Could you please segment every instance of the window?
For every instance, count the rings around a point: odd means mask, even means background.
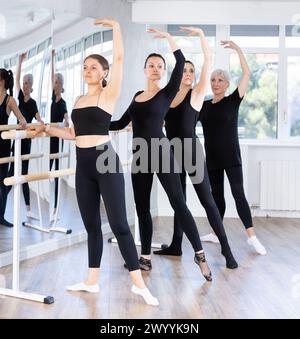
[[[230,37],[241,47],[269,48],[279,48],[279,26],[268,25],[262,26],[264,25],[230,25]]]
[[[300,26],[299,24],[297,25],[289,25],[285,27],[285,37],[286,35],[285,42],[285,46],[288,48],[299,48],[300,46]]]
[[[288,123],[289,135],[293,137],[300,137],[300,56],[288,56],[287,77],[287,109]]]
[[[239,118],[239,127],[244,128],[244,137],[257,139],[276,138],[277,134],[278,106],[278,54],[247,54],[246,58],[251,71],[251,78],[246,95],[240,107]],[[230,62],[231,84],[230,93],[234,90],[238,84],[242,74],[239,58],[237,54],[231,54]]]

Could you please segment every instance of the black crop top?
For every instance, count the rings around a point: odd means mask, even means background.
[[[95,106],[87,106],[89,107],[77,108],[73,109],[71,116],[74,126],[75,134],[76,136],[97,135],[109,135],[109,129],[111,121],[111,115],[99,107]]]

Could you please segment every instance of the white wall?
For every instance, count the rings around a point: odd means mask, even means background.
[[[145,23],[153,23],[162,24],[166,23],[171,24],[238,24],[252,24],[255,20],[255,24],[267,25],[270,24],[293,24],[293,18],[295,14],[300,13],[300,2],[295,2],[283,1],[279,2],[269,1],[138,1],[133,4],[133,13],[132,18],[134,22]]]
[[[300,217],[300,211],[294,212],[286,212],[282,211],[278,212],[270,211],[264,211],[260,210],[260,162],[263,160],[300,160],[300,144],[281,144],[275,141],[262,142],[241,140],[241,151],[243,162],[244,188],[249,204],[253,208],[252,212],[253,216],[264,216],[268,215],[273,216],[296,217]],[[199,201],[192,185],[188,178],[187,195],[187,202],[193,216],[206,217],[205,212]],[[161,186],[159,184],[157,198],[158,202],[158,214],[161,216],[172,216],[173,212],[166,195]],[[225,217],[238,217],[235,206],[235,204],[230,191],[230,187],[226,177],[225,184],[226,212]],[[202,145],[204,142],[202,139]]]

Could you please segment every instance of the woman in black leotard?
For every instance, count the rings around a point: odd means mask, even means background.
[[[13,97],[13,93],[14,81],[13,74],[11,70],[7,71],[6,69],[0,69],[0,125],[7,125],[9,116],[11,111],[12,111],[18,120],[23,129],[26,127],[26,120],[22,115],[18,107],[16,102]],[[7,197],[7,188],[4,184],[4,180],[8,175],[8,164],[1,164],[0,167],[0,225],[8,227],[13,227],[13,224],[5,220],[4,216],[6,207]],[[0,137],[0,158],[6,157],[10,157],[11,144],[10,140],[4,140]],[[9,90],[9,94],[7,94],[7,90]]]
[[[212,280],[210,271],[205,258],[196,224],[186,204],[180,181],[179,174],[175,171],[173,155],[167,139],[162,131],[163,123],[166,114],[172,101],[178,92],[182,76],[185,60],[181,51],[170,34],[151,29],[150,32],[156,33],[158,38],[167,38],[176,59],[176,64],[171,76],[169,83],[161,90],[159,82],[163,75],[166,67],[165,61],[162,56],[156,54],[152,54],[146,59],[145,66],[145,73],[148,79],[148,87],[146,91],[141,91],[136,94],[130,106],[120,120],[111,124],[111,130],[123,129],[132,121],[134,144],[136,140],[141,139],[145,142],[148,166],[143,166],[143,171],[132,170],[132,182],[133,186],[135,203],[139,222],[142,249],[140,261],[140,267],[145,270],[151,270],[152,267],[150,258],[153,227],[150,209],[150,198],[154,173],[155,171],[163,187],[167,194],[172,207],[176,212],[180,223],[195,251],[195,262],[199,265],[203,275],[208,281]],[[160,140],[167,144],[168,149],[162,148],[158,150],[152,149],[154,140]],[[161,169],[169,162],[172,169],[167,173]],[[159,161],[159,168],[153,169],[153,158]]]
[[[51,112],[51,116],[50,121],[53,123],[63,122],[64,127],[69,127],[69,122],[67,106],[65,100],[61,97],[64,92],[64,76],[60,73],[55,73],[55,50],[52,50],[52,95]],[[58,195],[58,178],[55,178],[54,208],[51,214],[50,221],[52,221],[55,219],[57,211]],[[50,137],[50,154],[59,153],[59,139],[55,137]],[[59,170],[59,159],[50,159],[50,171],[52,168],[54,162],[55,165],[55,170]]]
[[[196,35],[200,37],[201,44],[204,55],[204,62],[200,79],[198,83],[193,87],[192,86],[195,80],[195,67],[190,61],[186,61],[181,84],[180,89],[172,103],[165,119],[165,128],[169,139],[179,138],[183,145],[182,150],[181,158],[183,162],[183,172],[180,174],[182,187],[186,197],[186,172],[190,177],[195,190],[200,201],[205,210],[211,226],[217,235],[222,247],[222,253],[226,259],[226,267],[232,269],[237,268],[237,264],[231,252],[223,224],[217,207],[212,196],[205,162],[201,143],[196,135],[195,128],[199,114],[203,103],[207,88],[212,58],[210,48],[202,30],[198,28],[188,27],[182,29],[192,35]],[[181,247],[183,231],[175,212],[174,225],[174,232],[171,245],[167,248],[158,251],[154,251],[155,254],[180,256],[183,253]],[[191,150],[185,147],[189,141],[192,146]],[[193,168],[187,168],[192,165],[196,166],[196,173]]]
[[[110,142],[109,129],[111,117],[117,100],[120,94],[123,66],[123,46],[120,25],[112,19],[98,20],[96,23],[104,25],[113,29],[113,42],[114,46],[113,59],[113,66],[109,83],[105,82],[109,71],[109,63],[105,58],[99,55],[90,55],[85,59],[83,75],[88,88],[88,94],[77,98],[72,116],[74,127],[70,128],[61,128],[46,126],[35,128],[37,133],[44,130],[50,135],[66,139],[76,140],[77,165],[76,170],[76,194],[82,218],[88,234],[88,247],[89,269],[87,281],[66,288],[71,291],[84,291],[95,293],[99,291],[98,278],[103,246],[100,210],[100,195],[103,198],[110,226],[116,237],[122,255],[129,269],[133,284],[131,291],[143,297],[146,303],[155,306],[159,304],[157,300],[146,287],[140,271],[137,252],[131,232],[127,221],[125,201],[124,180],[120,162]],[[115,164],[120,169],[104,167],[106,160]],[[99,159],[103,157],[105,161],[100,164]]]
[[[16,75],[16,90],[18,94],[19,108],[22,114],[26,118],[27,123],[31,123],[34,118],[39,122],[43,123],[38,110],[36,102],[31,96],[33,89],[33,78],[32,74],[26,74],[23,78],[23,88],[21,89],[20,79],[21,77],[22,64],[26,57],[26,53],[24,53],[19,56],[19,62]],[[26,215],[29,218],[38,219],[38,217],[33,214],[31,210],[30,203],[30,192],[28,183],[24,183],[22,186],[23,190],[23,194],[27,210]],[[31,139],[21,139],[21,155],[30,154],[31,150]],[[29,164],[29,160],[23,160],[22,163],[22,175],[28,174]],[[9,177],[14,175],[14,163],[11,163],[8,175]],[[14,155],[14,142],[12,148],[12,155]],[[7,193],[11,190],[12,186],[9,186]]]
[[[224,183],[224,171],[228,178],[239,216],[243,223],[248,236],[248,244],[253,247],[258,254],[265,255],[266,251],[264,247],[257,238],[254,231],[250,208],[246,199],[243,184],[242,162],[241,158],[238,134],[238,121],[239,107],[246,91],[250,77],[250,71],[243,53],[239,46],[231,41],[222,41],[221,44],[226,48],[230,48],[236,51],[239,57],[243,74],[237,89],[233,93],[226,97],[225,95],[230,83],[229,74],[223,70],[217,70],[212,73],[211,78],[211,87],[214,95],[213,99],[204,102],[199,118],[202,124],[204,133],[208,172],[214,199],[218,207],[222,219],[225,213]]]

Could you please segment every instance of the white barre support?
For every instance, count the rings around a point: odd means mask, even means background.
[[[40,225],[36,225],[26,221],[21,224],[25,227],[27,227],[41,232],[50,234],[51,233],[57,233],[70,234],[72,233],[72,229],[65,228],[56,226],[57,222],[57,216],[52,226],[47,228],[43,227],[42,217],[40,201],[40,190],[39,181],[37,181],[38,203],[39,215],[40,221]],[[61,152],[60,153],[56,153],[50,154],[50,159],[60,159],[64,158],[69,157],[69,153],[65,153]]]
[[[21,187],[19,183],[14,186],[14,217],[13,240],[13,276],[12,289],[0,288],[0,295],[12,297],[29,300],[46,304],[50,304],[54,303],[54,298],[51,296],[46,296],[29,293],[20,291],[19,283],[20,275],[19,277],[20,269],[20,191]],[[15,177],[19,177],[21,172],[21,139],[16,139],[15,144],[15,164],[14,171]]]

